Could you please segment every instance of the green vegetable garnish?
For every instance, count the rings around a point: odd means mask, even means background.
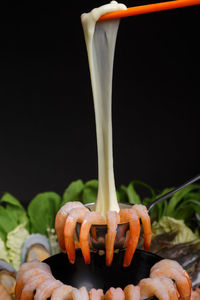
[[[47,235],[47,228],[54,228],[54,222],[56,214],[60,206],[61,201],[61,197],[56,193],[52,192],[44,192],[46,193],[41,193],[36,196],[33,198],[28,206],[28,214],[30,221],[30,232],[33,233],[39,233],[45,235]]]

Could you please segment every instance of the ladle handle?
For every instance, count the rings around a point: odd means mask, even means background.
[[[170,197],[177,192],[181,190],[187,186],[199,180],[200,180],[200,175],[198,175],[196,176],[177,188],[169,192],[157,199],[147,206],[148,211],[153,208],[156,204]]]

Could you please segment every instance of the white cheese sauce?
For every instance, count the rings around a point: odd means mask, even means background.
[[[113,64],[115,44],[120,19],[97,22],[101,15],[114,11],[127,9],[125,5],[112,1],[111,3],[94,9],[89,13],[81,15],[81,19],[85,38],[89,64],[92,88],[95,112],[96,128],[98,155],[98,192],[96,206],[96,210],[105,216],[107,210],[119,211],[119,206],[117,200],[115,185],[113,165],[112,127],[111,107],[112,97],[112,84]]]

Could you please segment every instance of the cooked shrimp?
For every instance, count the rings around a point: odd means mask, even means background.
[[[142,279],[139,283],[141,298],[142,300],[150,297],[155,296],[160,300],[170,300],[170,298],[167,286],[161,281],[159,277],[157,278],[148,278]]]
[[[84,257],[85,263],[88,264],[90,263],[90,254],[89,239],[89,235],[90,229],[92,224],[105,224],[105,219],[97,212],[88,212],[84,218],[81,226],[80,233],[79,237],[80,245],[81,250]]]
[[[93,288],[93,289],[90,290],[89,295],[89,299],[92,300],[104,300],[104,294],[102,289],[99,289],[97,290]]]
[[[136,204],[132,207],[137,213],[139,218],[141,219],[144,231],[144,250],[147,251],[149,250],[151,242],[152,235],[151,226],[151,221],[146,206],[140,204]]]
[[[82,300],[89,300],[89,295],[87,289],[85,287],[81,287],[80,289],[79,287],[79,291],[81,294]]]
[[[107,211],[106,215],[107,229],[107,234],[105,235],[105,239],[106,257],[106,265],[109,266],[112,264],[114,249],[114,245],[117,232],[117,226],[120,221],[120,217],[118,213],[115,211]]]
[[[157,263],[151,268],[151,272],[152,272],[156,269],[157,269],[161,266],[169,267],[169,266],[177,269],[182,273],[184,274],[188,281],[188,283],[191,289],[192,287],[192,281],[189,276],[188,274],[178,262],[174,260],[166,259],[164,259],[162,260]]]
[[[125,300],[140,300],[140,288],[139,286],[135,286],[131,284],[129,285],[128,285],[124,288]]]
[[[50,298],[54,290],[59,287],[63,285],[63,283],[61,281],[53,279],[48,279],[42,282],[38,287],[36,291],[36,293],[34,297],[34,300],[38,300]]]
[[[158,267],[150,271],[150,278],[153,278],[161,276],[169,278],[174,280],[175,282],[180,295],[181,296],[183,300],[190,300],[191,292],[191,288],[187,278],[184,273],[177,269],[169,265],[168,266],[166,265],[161,265]]]
[[[77,221],[80,222],[82,222],[86,214],[89,210],[87,208],[83,207],[79,207],[77,208],[73,208],[69,213],[66,220],[64,228],[64,235],[65,247],[68,257],[69,261],[73,264],[75,261],[75,249],[74,234]]]
[[[159,277],[161,281],[162,282],[163,282],[166,287],[167,287],[170,298],[170,300],[178,300],[179,298],[179,294],[177,290],[176,286],[172,280],[168,278],[164,277]]]
[[[123,290],[120,288],[116,288],[116,289],[112,287],[106,292],[105,296],[105,300],[125,300],[125,296]]]
[[[73,201],[75,202],[68,202],[60,208],[61,209],[57,212],[55,220],[55,228],[59,244],[62,251],[65,252],[64,232],[64,228],[66,219],[71,209],[79,207],[84,207],[84,206],[81,202],[77,202]]]
[[[120,222],[129,222],[130,234],[127,247],[124,258],[123,265],[124,267],[128,267],[131,263],[131,261],[137,246],[140,234],[140,224],[138,216],[135,210],[131,209],[121,209],[119,213],[120,215]]]
[[[63,285],[59,287],[54,290],[51,297],[51,300],[71,300],[72,298],[71,292],[73,288],[72,287],[72,286],[67,285]]]
[[[34,293],[39,285],[43,282],[48,279],[52,278],[54,277],[50,274],[45,272],[38,274],[30,278],[29,279],[25,284],[22,291],[21,295],[20,300],[32,300],[34,296]]]
[[[73,288],[71,293],[72,299],[73,300],[82,300],[82,295],[80,291],[78,290],[79,289]]]
[[[21,292],[23,288],[24,284],[24,279],[27,280],[29,275],[31,276],[31,274],[29,272],[27,275],[27,272],[32,270],[36,268],[37,269],[36,273],[38,272],[38,268],[39,269],[44,272],[51,274],[51,272],[50,268],[47,264],[37,261],[30,261],[32,262],[23,263],[20,268],[16,276],[16,277],[15,296],[16,300],[19,300],[20,298]]]
[[[7,289],[1,284],[0,285],[0,300],[12,300],[12,298]]]

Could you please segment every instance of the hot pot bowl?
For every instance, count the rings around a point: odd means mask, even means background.
[[[149,277],[151,267],[156,263],[162,259],[162,258],[152,253],[146,252],[142,250],[137,249],[133,257],[132,262],[130,266],[125,268],[122,266],[123,262],[124,254],[125,250],[123,249],[118,252],[114,254],[112,265],[108,268],[105,264],[105,254],[101,255],[97,252],[91,251],[91,262],[89,265],[85,264],[82,254],[80,249],[76,249],[76,260],[74,264],[72,264],[69,262],[66,254],[62,253],[52,256],[44,261],[50,266],[53,275],[56,279],[61,281],[65,284],[78,288],[85,286],[88,291],[93,288],[102,289],[106,292],[110,287],[120,287],[124,289],[126,285],[131,284],[137,285],[141,279]],[[153,297],[148,299],[155,299]]]

